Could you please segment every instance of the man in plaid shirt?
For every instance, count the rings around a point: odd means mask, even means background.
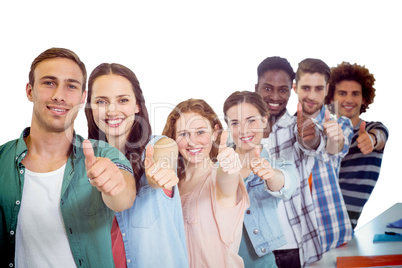
[[[281,201],[278,205],[278,212],[287,241],[286,245],[274,251],[277,267],[303,267],[320,259],[322,255],[321,245],[316,217],[308,181],[309,176],[314,165],[314,157],[316,153],[325,150],[325,140],[316,139],[321,135],[315,135],[321,132],[316,131],[315,127],[311,128],[311,121],[304,119],[301,113],[301,107],[298,107],[299,113],[298,119],[288,113],[286,108],[290,95],[295,74],[290,64],[285,58],[277,57],[268,57],[258,65],[258,82],[255,86],[255,90],[261,95],[268,106],[270,113],[269,119],[271,130],[269,137],[262,142],[273,160],[283,159],[294,162],[299,172],[300,185],[290,199],[286,201]],[[302,127],[309,123],[310,127]]]
[[[353,132],[353,127],[349,118],[341,117],[337,120],[331,120],[329,112],[323,105],[325,97],[328,92],[330,73],[330,68],[322,60],[309,58],[300,62],[295,77],[296,82],[294,89],[302,106],[304,116],[314,118],[322,127],[326,136],[327,143],[325,152],[319,152],[315,158],[311,178],[311,184],[312,196],[319,228],[321,243],[323,252],[339,246],[352,239],[353,231],[339,184],[339,173],[340,163],[342,159],[348,152]]]

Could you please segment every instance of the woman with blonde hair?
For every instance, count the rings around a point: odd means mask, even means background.
[[[180,197],[177,187],[178,179],[175,172],[175,165],[177,154],[177,147],[174,141],[166,137],[151,135],[151,128],[143,94],[138,79],[130,69],[122,65],[114,63],[103,63],[96,67],[89,76],[86,114],[88,125],[89,138],[103,140],[108,142],[120,150],[130,160],[137,186],[137,194],[134,204],[130,209],[117,213],[114,219],[111,234],[113,255],[116,267],[188,267],[188,262]]]

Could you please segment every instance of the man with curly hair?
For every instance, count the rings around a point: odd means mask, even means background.
[[[375,186],[379,176],[385,144],[388,138],[388,129],[380,122],[366,122],[360,118],[360,115],[365,112],[369,105],[374,102],[375,92],[374,84],[375,79],[368,69],[363,66],[343,62],[337,66],[331,69],[331,74],[329,90],[325,100],[327,104],[334,102],[339,115],[348,117],[352,121],[353,127],[353,133],[352,143],[348,153],[342,160],[339,176],[339,182],[353,228],[357,226],[357,221],[361,214],[363,208]]]

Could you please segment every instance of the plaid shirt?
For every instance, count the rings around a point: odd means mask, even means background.
[[[308,182],[309,176],[314,165],[314,157],[317,153],[325,149],[325,141],[322,139],[320,144],[316,151],[306,150],[300,145],[297,139],[298,134],[297,131],[296,117],[292,116],[287,112],[272,126],[272,131],[267,139],[263,139],[262,143],[270,155],[271,159],[276,159],[283,158],[288,161],[294,162],[298,171],[300,180],[300,185],[293,194],[291,198],[284,202],[287,216],[299,248],[299,254],[302,267],[319,260],[322,256],[322,252],[316,216],[312,199]]]
[[[341,152],[335,155],[331,155],[325,152],[318,153],[315,159],[315,163],[312,172],[312,192],[313,202],[316,209],[316,216],[318,222],[323,253],[337,247],[352,239],[353,231],[339,184],[339,175],[340,163],[342,159],[348,152],[353,133],[353,127],[349,118],[343,117],[339,117],[338,122],[342,128],[344,136],[344,146]],[[321,124],[324,123],[325,108],[323,107],[315,119]]]

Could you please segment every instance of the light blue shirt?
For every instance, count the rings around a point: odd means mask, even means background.
[[[271,161],[267,152],[264,148],[259,156],[264,158],[270,163],[272,167],[279,170],[283,173],[285,180],[284,186],[280,191],[276,192],[269,190],[264,180],[251,172],[249,176],[245,180],[246,188],[248,192],[250,201],[250,207],[246,212],[244,218],[244,225],[255,252],[260,257],[265,255],[286,244],[286,240],[277,213],[277,206],[280,198],[286,200],[290,198],[298,185],[298,174],[294,164],[280,159],[276,161]],[[242,252],[239,253],[243,258]]]
[[[188,267],[189,265],[187,254],[186,242],[181,202],[178,186],[173,186],[173,197],[171,198],[166,195],[162,189],[154,189],[148,184],[146,175],[142,174],[140,186],[132,208],[115,214],[122,234],[126,256],[127,267],[158,267],[175,268]],[[154,136],[148,144],[154,144],[164,136]]]

